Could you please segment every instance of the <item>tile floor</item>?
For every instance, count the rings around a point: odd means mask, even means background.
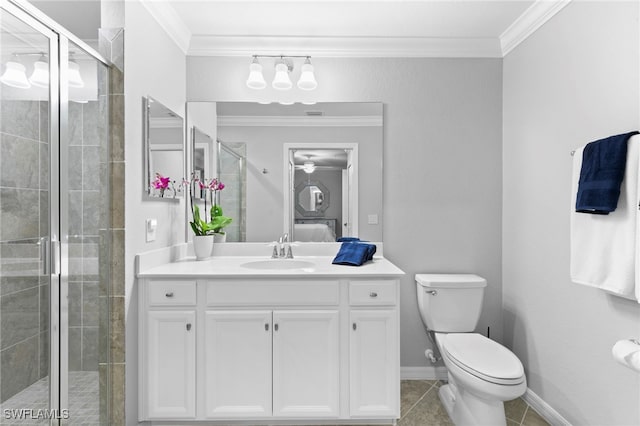
[[[439,399],[438,390],[442,382],[435,380],[402,380],[401,385],[401,417],[397,426],[444,426],[453,425]],[[71,372],[69,377],[70,385],[70,425],[99,425],[98,395],[98,372]],[[46,377],[13,397],[0,406],[0,425],[44,425],[47,421],[25,420],[18,421],[5,419],[3,410],[10,409],[31,408],[35,410],[43,409],[47,406],[48,396],[48,381]],[[548,426],[547,422],[520,398],[505,404],[505,412],[507,419],[507,426]]]
[[[397,426],[438,426],[453,425],[439,399],[438,390],[442,382],[434,380],[402,380],[401,385],[401,417]],[[549,424],[522,399],[518,399],[505,403],[505,412],[507,419],[507,426],[548,426]]]
[[[69,372],[69,412],[70,416],[68,425],[99,426],[99,383],[98,372],[85,371],[87,372]],[[49,405],[48,378],[44,378],[15,395],[0,405],[0,425],[24,426],[29,425],[43,425],[48,424],[48,419],[36,419],[38,410],[45,410]],[[6,410],[21,410],[24,409],[32,409],[31,413],[24,413],[26,419],[6,419],[10,414]]]

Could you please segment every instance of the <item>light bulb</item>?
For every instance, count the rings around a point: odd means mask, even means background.
[[[49,74],[48,63],[44,61],[43,57],[34,63],[34,70],[29,78],[29,82],[33,85],[38,87],[45,88],[49,86]]]
[[[6,62],[6,68],[4,74],[0,78],[0,82],[12,87],[24,89],[27,89],[31,87],[31,85],[27,79],[26,74],[26,68],[20,63],[12,61]]]
[[[303,65],[302,64],[300,78],[297,83],[298,88],[302,90],[314,90],[317,86],[317,82],[314,75],[314,68],[311,64],[308,57]]]
[[[253,61],[250,65],[250,72],[246,84],[249,88],[258,90],[266,88],[266,82],[263,76],[262,71],[262,66],[255,57]]]
[[[285,63],[281,62],[275,66],[276,72],[272,83],[272,87],[277,90],[288,90],[292,88],[292,83],[289,77],[289,71],[288,67]]]

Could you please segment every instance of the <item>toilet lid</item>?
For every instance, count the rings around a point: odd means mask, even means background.
[[[461,368],[473,375],[490,382],[501,384],[514,385],[522,382],[524,378],[524,371],[520,360],[508,349],[498,343],[479,334],[473,333],[461,333],[457,334],[447,334],[443,346],[451,361]]]

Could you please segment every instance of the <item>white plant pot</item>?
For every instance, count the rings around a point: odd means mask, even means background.
[[[214,239],[215,243],[222,243],[226,242],[226,233],[214,233]]]
[[[207,235],[203,236],[194,236],[193,240],[193,244],[195,255],[197,260],[205,260],[211,257],[214,243],[214,235]]]

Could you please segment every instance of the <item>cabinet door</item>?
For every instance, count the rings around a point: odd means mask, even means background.
[[[399,380],[398,335],[396,315],[395,310],[353,310],[350,314],[350,415],[355,416],[380,417],[398,417],[399,397]]]
[[[195,311],[152,311],[147,312],[147,346],[148,362],[146,366],[147,398],[148,418],[153,419],[164,419],[195,418],[195,343]]]
[[[205,398],[206,416],[210,418],[223,417],[262,417],[271,415],[272,351],[271,311],[207,311],[205,322]]]
[[[273,316],[273,376],[273,410],[275,416],[296,417],[337,417],[339,405],[339,316],[337,311],[326,311],[274,311]]]

